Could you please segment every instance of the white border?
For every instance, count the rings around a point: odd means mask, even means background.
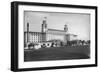
[[[19,40],[18,45],[19,45],[18,48],[18,68],[30,68],[43,67],[58,66],[63,66],[67,65],[65,66],[76,65],[82,65],[91,64],[95,64],[95,38],[94,40],[95,36],[95,11],[92,9],[86,9],[70,8],[66,8],[54,7],[38,6],[33,6],[19,5],[18,8],[18,22],[19,20],[18,25],[18,36],[19,34],[18,39],[19,37],[18,42]],[[24,20],[23,22],[24,18],[24,12],[25,10],[34,11],[42,11],[57,12],[69,12],[73,13],[71,12],[76,13],[87,13],[91,14],[91,20],[90,18],[91,24],[91,48],[90,53],[91,51],[90,57],[91,57],[90,59],[74,60],[66,60],[50,61],[46,61],[30,62],[24,62],[24,41],[23,43],[24,39],[23,37],[24,37],[23,29],[24,31]]]

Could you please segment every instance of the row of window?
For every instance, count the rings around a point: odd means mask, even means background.
[[[64,35],[66,33],[64,32],[60,33],[62,32],[48,32],[48,34],[57,35]]]
[[[41,42],[41,40],[30,40],[30,42]]]
[[[59,39],[63,40],[64,39],[64,35],[60,35],[52,34],[47,34],[47,37],[46,36],[42,37],[41,37],[40,33],[39,35],[31,35],[29,36],[29,40],[33,42],[38,42],[43,41],[43,37],[45,39],[46,37],[48,41],[49,40],[55,39]],[[26,36],[27,36],[27,35],[26,34]],[[27,38],[26,37],[26,39],[27,39]]]
[[[48,40],[57,39],[64,40],[64,36],[60,35],[49,35],[47,36]]]

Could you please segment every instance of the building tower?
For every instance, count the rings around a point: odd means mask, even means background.
[[[67,43],[68,39],[67,41],[68,35],[67,37],[68,31],[68,26],[66,24],[64,27],[65,34],[64,41],[67,45]]]
[[[44,17],[42,25],[42,30],[41,28],[42,34],[42,42],[45,42],[46,40],[46,35],[47,29],[47,25],[46,21],[47,17]]]
[[[68,31],[68,26],[66,25],[65,24],[64,29],[64,30],[67,35]]]
[[[47,25],[46,21],[47,17],[44,17],[42,25],[42,33],[46,33],[47,31]]]
[[[29,23],[27,23],[27,44],[29,41]]]

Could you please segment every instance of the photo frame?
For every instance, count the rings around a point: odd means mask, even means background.
[[[27,2],[23,2],[13,1],[15,2],[11,2],[11,71],[26,71],[43,70],[56,69],[75,68],[88,67],[92,67],[97,66],[97,6],[74,5],[64,4],[57,4],[43,3]]]

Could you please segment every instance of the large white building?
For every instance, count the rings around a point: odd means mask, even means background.
[[[37,32],[29,31],[29,23],[27,23],[27,31],[24,32],[24,43],[28,43],[28,42],[32,43],[36,43],[47,42],[53,40],[59,40],[66,43],[68,42],[66,41],[75,40],[77,39],[77,35],[71,34],[68,33],[68,29],[67,25],[65,25],[63,30],[51,29],[48,28],[48,25],[45,18],[42,23],[42,27],[41,25],[42,29],[41,27],[41,32]]]

